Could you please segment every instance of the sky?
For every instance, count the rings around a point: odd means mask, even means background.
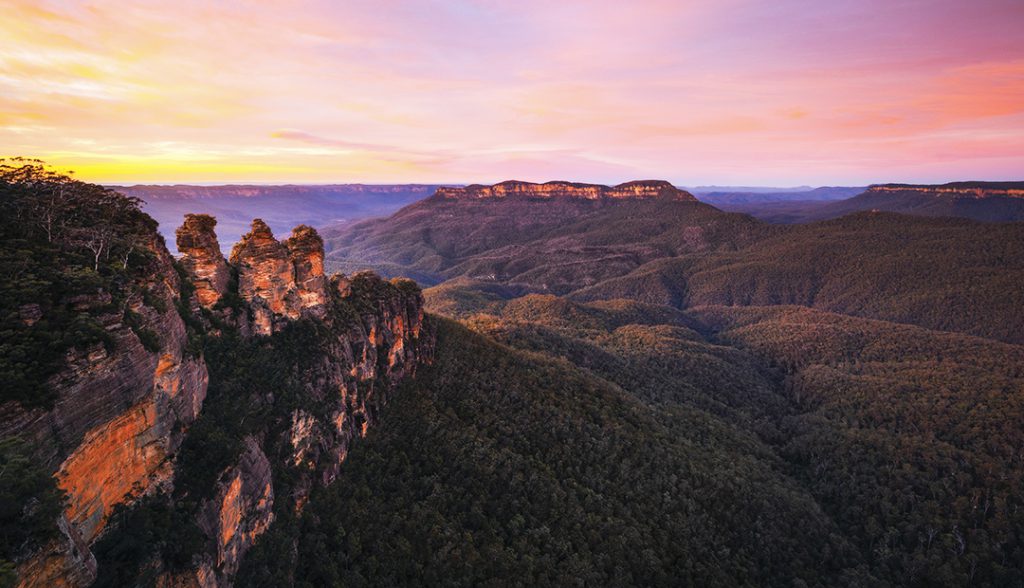
[[[1024,165],[1024,0],[641,0],[257,1],[0,1],[0,155],[39,157],[86,180],[107,183],[167,182],[442,183],[567,180],[613,183],[634,179],[667,179],[679,185],[859,185],[886,181],[928,182],[1023,179]]]

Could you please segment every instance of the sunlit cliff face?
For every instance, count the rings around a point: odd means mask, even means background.
[[[687,2],[652,0],[628,3],[447,1],[202,3],[12,1],[0,2],[0,140],[5,152],[39,157],[74,170],[84,179],[106,182],[286,182],[363,181],[487,182],[513,177],[536,181],[570,177],[609,184],[635,177],[664,177],[679,183],[801,183],[1002,179],[1018,175],[1024,161],[1024,45],[1019,42],[1024,6],[1019,0],[810,1],[698,0]]]

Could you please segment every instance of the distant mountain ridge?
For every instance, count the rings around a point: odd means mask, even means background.
[[[1005,181],[1001,182],[965,181],[935,185],[892,183],[873,184],[865,188],[819,188],[808,192],[776,193],[749,192],[700,194],[699,199],[731,212],[742,212],[771,223],[784,224],[802,223],[830,219],[862,211],[882,211],[921,216],[966,218],[984,222],[1011,222],[1024,220],[1024,182]]]
[[[886,189],[899,188],[905,188],[922,189],[938,191],[981,190],[993,192],[1012,190],[1024,191],[1024,181],[982,181],[971,180],[967,181],[961,181],[949,182],[941,184],[923,184],[901,183],[892,182],[890,183],[872,184],[870,188],[882,188]]]
[[[925,216],[961,217],[984,222],[1011,222],[1024,220],[1024,182],[955,182],[939,185],[887,184],[872,185],[864,192],[851,198],[809,210],[799,218],[798,222],[830,219],[855,212],[873,210]]]
[[[1008,223],[989,227],[964,219],[918,217],[867,210],[825,222],[794,226],[768,224],[742,214],[727,213],[703,202],[654,199],[609,200],[557,199],[451,199],[434,197],[406,207],[387,219],[374,219],[324,230],[328,268],[348,272],[370,267],[386,276],[407,276],[429,286],[460,278],[485,286],[507,288],[510,294],[545,293],[586,301],[621,298],[682,308],[709,304],[740,305],[798,304],[824,310],[978,335],[1021,343],[1021,322],[1014,310],[1024,303],[1015,285],[1024,275],[1019,261],[1024,240],[1024,225]],[[950,252],[948,243],[959,244]]]
[[[612,186],[561,181],[551,181],[540,184],[514,180],[509,180],[491,186],[481,185],[473,185],[462,187],[439,187],[434,196],[441,199],[461,200],[469,199],[526,198],[573,198],[591,200],[661,199],[683,201],[696,201],[695,197],[688,192],[677,188],[667,181],[657,180],[644,180],[632,181]]]
[[[1024,198],[1024,181],[1018,182],[990,182],[969,181],[965,182],[954,182],[938,185],[922,185],[893,183],[873,185],[868,188],[866,192],[879,193],[890,193],[913,192],[926,193],[935,195],[944,194],[964,195],[979,198],[1003,196],[1017,198]]]

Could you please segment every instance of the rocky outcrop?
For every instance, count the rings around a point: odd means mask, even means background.
[[[113,342],[70,351],[64,368],[48,384],[58,393],[54,407],[27,409],[12,401],[0,406],[0,437],[19,436],[33,446],[36,459],[54,472],[58,486],[67,493],[67,507],[59,525],[65,536],[19,566],[20,586],[87,585],[95,575],[95,563],[88,547],[103,528],[114,507],[150,491],[170,476],[170,458],[181,443],[186,426],[196,419],[206,395],[208,375],[203,359],[186,354],[186,326],[174,307],[180,286],[169,255],[154,233],[148,247],[154,261],[145,281],[134,285],[123,307],[110,310],[110,296],[103,293],[76,303],[83,312],[94,312]],[[145,330],[158,338],[159,350],[147,350],[137,333]],[[139,319],[134,328],[125,323],[126,311]]]
[[[300,514],[314,488],[334,482],[353,444],[374,426],[400,380],[415,373],[417,366],[432,359],[433,337],[424,317],[422,293],[416,284],[408,280],[385,280],[368,271],[349,276],[337,275],[312,289],[325,297],[316,307],[320,309],[319,328],[305,350],[313,360],[294,368],[303,391],[300,398],[280,407],[267,406],[266,426],[245,438],[239,459],[219,474],[214,492],[199,506],[198,522],[208,541],[192,570],[161,575],[160,586],[229,586],[246,552],[273,523],[277,512]],[[320,247],[315,231],[299,228],[286,244],[293,256],[315,268]],[[274,472],[280,472],[289,484],[280,490],[274,487]],[[281,339],[270,337],[266,344],[274,346]],[[318,270],[309,273],[315,280]]]
[[[71,526],[66,517],[62,516],[58,521],[59,536],[28,560],[18,567],[19,588],[26,587],[77,587],[90,585],[96,577],[97,567],[96,561],[87,544]]]
[[[228,263],[223,261],[212,235],[213,219],[190,217],[178,231],[197,263],[183,264],[187,277],[196,287],[196,299],[209,280],[209,273],[201,268],[224,267],[228,273],[238,272],[237,292],[218,291],[219,297],[236,294],[242,308],[223,307],[205,315],[243,326],[240,332],[269,337],[266,344],[276,345],[274,336],[299,318],[308,317],[320,323],[315,338],[305,343],[312,361],[306,367],[294,366],[306,396],[294,407],[280,413],[269,405],[266,427],[246,437],[239,460],[220,473],[210,497],[203,499],[196,518],[208,542],[191,570],[161,573],[160,586],[229,586],[246,552],[274,521],[276,508],[300,514],[314,487],[331,483],[337,476],[354,440],[367,435],[398,382],[415,372],[416,366],[431,359],[433,340],[425,324],[422,294],[416,283],[406,280],[385,281],[371,272],[327,278],[324,273],[324,243],[315,229],[300,224],[285,241],[278,241],[264,221],[254,219],[251,230],[235,245]],[[288,471],[289,486],[282,492],[275,491],[272,471]],[[136,415],[129,423],[144,419],[146,413],[136,410]]]
[[[163,586],[230,586],[245,553],[275,520],[275,506],[299,514],[313,488],[335,480],[354,440],[366,435],[399,382],[432,356],[432,338],[425,326],[420,288],[408,280],[385,281],[370,272],[327,279],[323,271],[324,245],[314,228],[299,225],[283,243],[276,240],[267,225],[258,219],[232,253],[233,268],[220,253],[211,216],[189,215],[177,233],[184,275],[195,287],[190,300],[180,300],[181,280],[161,239],[153,233],[149,252],[155,261],[124,301],[115,306],[109,293],[82,297],[73,303],[96,315],[113,341],[69,352],[65,368],[50,381],[58,396],[52,408],[25,408],[13,401],[0,406],[0,437],[19,436],[34,448],[36,460],[49,468],[68,499],[59,523],[61,536],[18,565],[19,586],[87,586],[97,577],[97,563],[90,548],[104,532],[113,510],[146,494],[172,501],[180,497],[174,486],[179,447],[203,408],[209,378],[206,362],[190,337],[220,337],[233,326],[244,339],[253,334],[271,336],[264,344],[274,346],[274,335],[299,318],[318,321],[306,350],[310,361],[295,369],[294,380],[305,391],[281,414],[273,399],[275,389],[248,401],[266,403],[266,424],[244,438],[238,459],[218,475],[216,485],[195,503],[195,521],[208,543],[188,570],[165,571],[159,560],[145,564]],[[288,471],[289,486],[284,494],[275,491],[276,471]],[[26,308],[22,315],[40,321],[38,309]],[[238,272],[237,293],[230,275]]]
[[[866,194],[890,194],[894,193],[905,194],[912,193],[937,197],[950,196],[961,198],[980,199],[996,197],[1024,199],[1024,182],[955,182],[950,184],[936,185],[887,184],[873,185],[868,188]]]
[[[292,234],[285,242],[294,271],[295,285],[300,309],[306,309],[315,316],[321,317],[328,299],[326,288],[327,280],[324,274],[324,245],[323,240],[314,228],[301,224],[293,230]]]
[[[321,316],[326,299],[326,281],[323,270],[323,242],[314,229],[303,225],[296,228],[292,236],[283,244],[274,238],[269,226],[258,218],[252,222],[252,229],[233,248],[230,261],[239,271],[239,294],[249,305],[252,315],[254,334],[268,335],[303,315]]]
[[[655,199],[679,201],[696,201],[695,197],[665,181],[655,180],[632,181],[611,187],[603,185],[556,181],[539,184],[512,180],[500,183],[492,186],[476,185],[461,187],[441,187],[435,192],[435,197],[445,199],[540,199],[563,198],[602,201],[610,201],[641,199]]]
[[[214,578],[217,585],[227,585],[237,570],[242,556],[269,527],[273,520],[274,493],[271,465],[256,439],[249,437],[244,442],[245,449],[237,465],[222,475],[215,497],[205,503],[198,520],[199,526],[208,536],[214,539],[215,555],[201,563],[197,579]]]
[[[230,278],[230,269],[222,255],[215,231],[216,221],[214,217],[203,214],[187,214],[183,225],[176,230],[176,243],[180,256],[180,264],[191,277],[192,284],[195,288],[198,301],[205,308],[212,308],[227,291]]]
[[[267,335],[275,330],[275,321],[278,328],[299,317],[298,308],[298,299],[295,286],[294,270],[287,248],[275,239],[269,226],[259,219],[252,222],[252,229],[234,247],[229,261],[239,269],[239,294],[251,307],[255,334]]]

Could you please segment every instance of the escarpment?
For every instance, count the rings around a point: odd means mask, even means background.
[[[74,311],[93,318],[106,335],[105,341],[69,349],[63,360],[63,366],[46,384],[56,397],[52,406],[28,406],[12,401],[0,404],[0,438],[19,437],[33,450],[32,458],[55,477],[57,486],[67,494],[57,539],[18,562],[19,586],[88,585],[94,578],[97,566],[88,546],[101,534],[113,510],[169,483],[173,458],[189,425],[197,418],[206,395],[208,377],[205,362],[187,349],[188,330],[178,310],[180,281],[161,239],[154,232],[134,242],[148,261],[122,291],[98,290],[66,301]],[[40,321],[59,311],[48,305]]]
[[[162,569],[161,582],[169,586],[230,586],[246,553],[271,525],[299,518],[312,490],[335,481],[354,441],[365,436],[378,420],[398,382],[415,373],[418,365],[432,360],[434,334],[424,316],[422,295],[416,283],[406,280],[386,281],[371,272],[323,279],[323,303],[314,307],[320,314],[285,324],[275,319],[275,332],[238,341],[212,343],[207,356],[213,380],[208,411],[202,416],[204,430],[218,432],[207,437],[189,437],[171,500],[182,503],[199,499],[195,517],[204,539],[201,549],[192,555],[194,565],[182,570],[158,561],[149,565]],[[224,440],[222,431],[235,432],[228,443],[237,445],[237,452],[226,460],[209,462],[202,449]],[[212,487],[194,482],[198,468],[217,471]],[[251,370],[238,380],[229,375],[241,368]]]
[[[865,193],[870,194],[917,194],[936,197],[952,196],[962,198],[979,199],[999,197],[1008,198],[1024,199],[1024,182],[954,182],[941,185],[887,184],[880,184],[869,186]]]
[[[433,345],[418,286],[406,280],[387,281],[368,273],[328,278],[323,272],[324,244],[314,228],[301,226],[279,243],[259,219],[235,249],[230,264],[220,252],[213,216],[189,214],[176,233],[181,259],[175,262],[153,224],[132,202],[116,194],[108,198],[130,210],[137,225],[110,225],[117,240],[107,256],[81,270],[93,281],[69,295],[70,285],[57,289],[54,300],[16,301],[18,328],[39,330],[55,323],[60,312],[75,318],[92,338],[68,348],[44,387],[53,401],[18,401],[6,392],[0,403],[0,441],[15,437],[29,449],[32,462],[51,476],[64,497],[44,542],[25,543],[18,552],[0,555],[16,564],[17,586],[125,585],[154,580],[163,586],[229,586],[248,549],[278,520],[299,517],[311,491],[336,479],[353,441],[367,434],[400,380],[415,373],[417,364],[430,361]],[[160,518],[153,512],[172,512],[175,516]],[[144,527],[146,539],[133,534]]]
[[[211,324],[205,356],[212,377],[207,407],[184,444],[170,488],[160,498],[168,504],[193,504],[183,518],[194,522],[199,538],[198,547],[188,554],[190,565],[175,564],[162,555],[167,545],[148,545],[136,572],[157,570],[161,586],[229,586],[246,553],[272,525],[299,517],[311,491],[336,479],[353,442],[368,433],[400,380],[415,373],[418,364],[431,361],[434,337],[424,316],[422,295],[417,284],[408,280],[386,281],[369,272],[328,278],[323,271],[323,242],[314,229],[300,225],[285,242],[279,242],[259,219],[234,249],[228,269],[238,275],[236,292],[229,289],[223,295],[243,301],[241,305],[202,309],[197,320]],[[133,576],[106,576],[105,567],[116,568],[116,552],[103,546],[99,553],[99,578],[109,585],[131,581]],[[186,267],[185,277],[194,284],[197,298],[205,276]],[[152,537],[177,534],[181,527],[153,529]]]
[[[696,198],[686,191],[678,189],[668,182],[659,180],[647,180],[633,181],[613,186],[557,181],[548,182],[541,184],[511,180],[490,186],[480,185],[473,185],[462,187],[439,187],[434,196],[441,199],[483,199],[524,198],[541,199],[562,198],[604,201],[648,199],[683,201],[696,201]]]

